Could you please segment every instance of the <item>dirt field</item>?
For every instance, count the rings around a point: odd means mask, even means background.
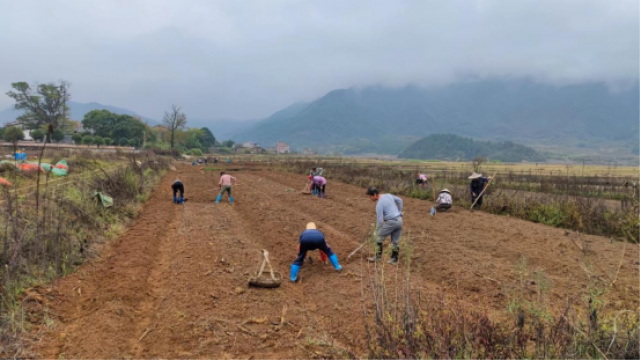
[[[299,193],[306,176],[247,169],[229,172],[238,178],[239,186],[234,189],[235,205],[213,203],[219,172],[201,171],[189,165],[180,165],[180,178],[185,182],[188,201],[182,206],[171,203],[170,186],[176,174],[168,174],[147,203],[136,223],[102,252],[102,256],[86,264],[76,273],[58,282],[53,288],[42,291],[54,323],[52,328],[42,326],[43,339],[36,344],[36,351],[44,358],[88,359],[155,358],[175,359],[256,358],[316,358],[329,355],[326,344],[333,344],[334,349],[350,349],[361,357],[365,351],[361,292],[368,293],[359,278],[368,268],[361,259],[372,251],[368,248],[348,263],[345,259],[363,240],[375,218],[374,204],[365,197],[363,189],[329,181],[325,200]],[[486,309],[494,317],[504,316],[508,301],[509,288],[517,284],[519,259],[526,257],[530,269],[542,271],[551,281],[550,301],[561,307],[572,301],[579,307],[586,291],[587,275],[581,265],[586,252],[597,263],[596,273],[614,275],[620,266],[615,290],[609,296],[611,301],[626,301],[638,307],[638,247],[591,236],[579,236],[570,232],[514,219],[456,208],[451,212],[429,216],[430,202],[405,199],[404,242],[413,244],[410,255],[405,244],[401,252],[401,266],[412,257],[412,283],[416,289],[451,294],[470,307]],[[296,255],[297,239],[308,221],[315,221],[340,259],[345,269],[339,274],[329,265],[304,263],[300,283],[285,282],[277,290],[247,288],[247,279],[256,266],[261,248],[269,250],[274,267],[288,279],[289,267]],[[581,249],[584,240],[588,246],[584,253]],[[365,306],[372,306],[368,297]]]

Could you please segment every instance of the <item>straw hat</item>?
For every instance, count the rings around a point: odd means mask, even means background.
[[[471,176],[467,177],[470,179],[477,179],[483,176],[481,175],[483,174],[479,173],[473,172]]]
[[[309,222],[308,224],[307,222],[306,229],[309,230],[313,230],[317,229],[316,224],[313,222]]]
[[[441,193],[444,192],[451,194],[451,192],[447,189],[445,188],[441,190]]]

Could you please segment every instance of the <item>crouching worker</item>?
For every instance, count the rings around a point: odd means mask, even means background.
[[[428,179],[426,175],[422,173],[418,172],[417,175],[416,182],[415,182],[417,185],[424,186],[428,183]]]
[[[449,210],[451,208],[452,204],[452,198],[451,194],[449,190],[445,188],[446,189],[442,189],[438,196],[436,200],[436,205],[435,207],[436,211],[441,212],[445,212]]]
[[[309,178],[310,184],[310,189],[313,194],[323,199],[325,198],[326,180],[324,177],[320,176],[311,176],[310,174]]]
[[[173,199],[174,203],[181,204],[185,203],[184,202],[184,186],[181,180],[178,179],[177,178],[171,186],[173,193]],[[177,195],[179,191],[179,197],[178,199]]]
[[[236,178],[229,175],[227,175],[224,171],[220,173],[221,177],[219,183],[220,188],[220,192],[216,199],[216,203],[220,202],[224,193],[227,192],[228,194],[230,204],[233,204],[232,189],[232,179],[236,185],[237,183]]]
[[[321,231],[317,230],[316,223],[311,222],[306,225],[306,230],[302,232],[299,242],[299,252],[297,257],[291,266],[290,279],[293,283],[297,280],[297,276],[308,251],[319,250],[324,253],[337,271],[339,271],[343,268],[338,264],[338,259],[326,242],[324,235]]]

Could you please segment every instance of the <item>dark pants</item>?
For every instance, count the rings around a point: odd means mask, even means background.
[[[443,212],[444,212],[448,211],[451,207],[451,205],[449,204],[439,204],[435,206],[436,211]]]
[[[184,187],[183,183],[179,182],[177,182],[173,184],[172,184],[171,188],[172,187],[174,198],[179,191],[181,197],[185,196],[184,195]]]
[[[483,202],[483,196],[479,197],[474,207],[475,208],[480,208]],[[475,201],[477,197],[472,197],[472,204]]]
[[[420,185],[426,185],[427,183],[427,181],[419,178],[417,179],[416,180],[415,184]]]
[[[302,241],[300,244],[300,250],[298,255],[293,264],[298,266],[302,266],[304,259],[306,256],[307,251],[317,250],[318,249],[325,253],[329,258],[334,254],[332,250],[326,243],[326,241]]]

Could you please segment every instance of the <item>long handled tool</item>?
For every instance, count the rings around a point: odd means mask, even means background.
[[[477,202],[483,195],[486,191],[493,180],[494,179],[495,179],[497,172],[489,179],[489,180],[484,188],[479,195],[478,195],[473,203],[470,208],[471,212],[473,209],[473,208]]]
[[[347,256],[346,260],[348,260],[361,249],[366,245],[370,237],[371,233],[371,231],[369,231],[364,240],[362,244],[360,245],[353,251]],[[374,226],[372,223],[371,227],[373,228]]]
[[[302,194],[306,195],[310,195],[311,193],[311,191],[309,189],[310,185],[309,184],[305,184],[305,185],[301,191]]]
[[[434,182],[431,182],[432,193],[433,199],[434,205],[436,201],[435,195],[435,191]],[[436,207],[432,206],[430,212],[431,215],[434,215],[435,213],[435,208]]]

